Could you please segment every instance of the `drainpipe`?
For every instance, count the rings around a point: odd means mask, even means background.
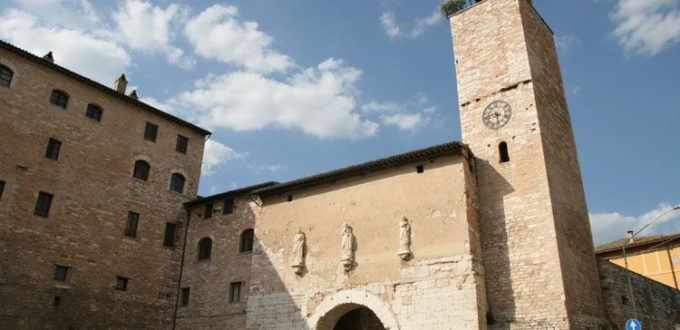
[[[187,217],[184,236],[182,247],[182,252],[179,272],[177,285],[175,303],[173,315],[172,329],[175,330],[176,328],[176,322],[178,310],[182,280],[183,271],[188,233],[191,217],[191,212],[189,208],[185,206],[186,211],[187,213]]]

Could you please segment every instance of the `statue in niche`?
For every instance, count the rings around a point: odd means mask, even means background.
[[[342,246],[341,244],[342,251],[341,262],[345,270],[348,271],[352,268],[354,260],[354,238],[352,228],[344,222],[342,233]]]
[[[305,265],[304,262],[304,254],[306,238],[305,235],[299,227],[293,239],[293,252],[291,266],[294,270],[294,272],[298,275],[302,273]]]
[[[413,254],[410,249],[411,241],[411,229],[409,221],[405,216],[399,221],[400,233],[400,246],[396,254],[403,260],[409,260]]]

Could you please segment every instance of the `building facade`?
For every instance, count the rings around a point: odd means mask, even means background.
[[[649,329],[680,329],[680,292],[638,276],[632,279],[626,269],[595,259],[577,155],[552,32],[528,0],[484,0],[449,16],[453,38],[463,141],[433,146],[284,183],[271,182],[195,199],[203,139],[209,133],[110,89],[85,82],[27,54],[4,50],[0,62],[17,77],[36,78],[26,86],[17,80],[1,91],[3,121],[13,127],[2,141],[34,141],[19,148],[4,144],[2,180],[7,182],[0,200],[3,223],[2,295],[12,298],[1,302],[0,325],[18,328],[52,328],[303,329],[620,329],[627,318],[636,317]],[[112,109],[109,136],[100,134],[109,110],[94,127],[83,126],[82,106],[95,101],[99,109]],[[42,154],[51,137],[63,143],[56,164],[83,156],[77,164],[67,163],[58,175],[47,178],[55,159],[45,160],[51,149]],[[50,103],[49,91],[57,88],[68,97],[65,110]],[[45,208],[40,192],[51,194],[48,219],[33,214]],[[155,122],[158,142],[146,141],[147,122]],[[176,152],[184,149],[167,136],[188,137],[188,153]],[[186,180],[183,193],[176,192],[176,173]],[[126,236],[126,224],[136,223],[137,237]],[[105,142],[90,159],[87,145]],[[169,241],[166,228],[174,228],[174,239]],[[56,95],[53,102],[63,104],[63,97]]]
[[[115,89],[100,85],[56,65],[48,58],[39,58],[5,43],[0,43],[0,68],[3,82],[0,87],[0,178],[2,185],[0,210],[0,329],[55,328],[166,328],[172,325],[186,219],[183,203],[195,199],[206,131],[148,106],[125,94],[124,78],[118,81]]]

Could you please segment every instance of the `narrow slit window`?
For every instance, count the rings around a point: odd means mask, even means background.
[[[223,210],[223,214],[229,214],[233,213],[234,207],[234,200],[232,199],[228,199],[224,201]]]
[[[58,159],[61,145],[61,141],[51,138],[48,141],[47,149],[46,150],[45,157],[55,160],[57,160]]]
[[[240,248],[239,252],[243,253],[252,252],[253,248],[254,238],[254,230],[252,229],[246,229],[241,233],[240,242]]]
[[[242,286],[242,282],[231,282],[230,285],[229,302],[232,303],[240,302],[241,292]]]
[[[186,154],[187,153],[189,138],[181,135],[178,135],[176,145],[176,151],[180,153]]]
[[[198,244],[198,260],[208,260],[211,258],[212,240],[212,239],[206,237],[202,239],[201,239]]]
[[[174,223],[166,223],[165,233],[164,238],[164,246],[169,247],[174,247],[175,241],[176,231],[177,225]]]
[[[208,219],[212,217],[213,213],[213,203],[209,203],[205,205],[205,207],[203,217],[203,219]]]
[[[190,292],[190,288],[188,287],[184,287],[186,288],[181,288],[181,295],[180,302],[181,300],[180,306],[187,306],[189,303]]]
[[[6,183],[5,181],[0,180],[0,199],[1,199],[3,194]]]
[[[125,235],[131,237],[136,237],[139,219],[140,215],[137,213],[129,211],[127,219],[125,229]]]
[[[499,145],[499,155],[500,163],[505,163],[510,161],[509,151],[508,150],[508,146],[506,142],[501,142]]]
[[[64,108],[66,108],[68,101],[69,98],[67,94],[61,91],[57,90],[53,90],[51,94],[50,101],[51,104]]]
[[[45,192],[39,192],[38,198],[35,207],[34,214],[43,217],[48,217],[51,205],[53,199],[53,195]]]

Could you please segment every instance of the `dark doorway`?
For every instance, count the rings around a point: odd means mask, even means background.
[[[369,309],[364,307],[362,307],[350,311],[341,317],[332,330],[385,330],[385,329],[378,317]]]

